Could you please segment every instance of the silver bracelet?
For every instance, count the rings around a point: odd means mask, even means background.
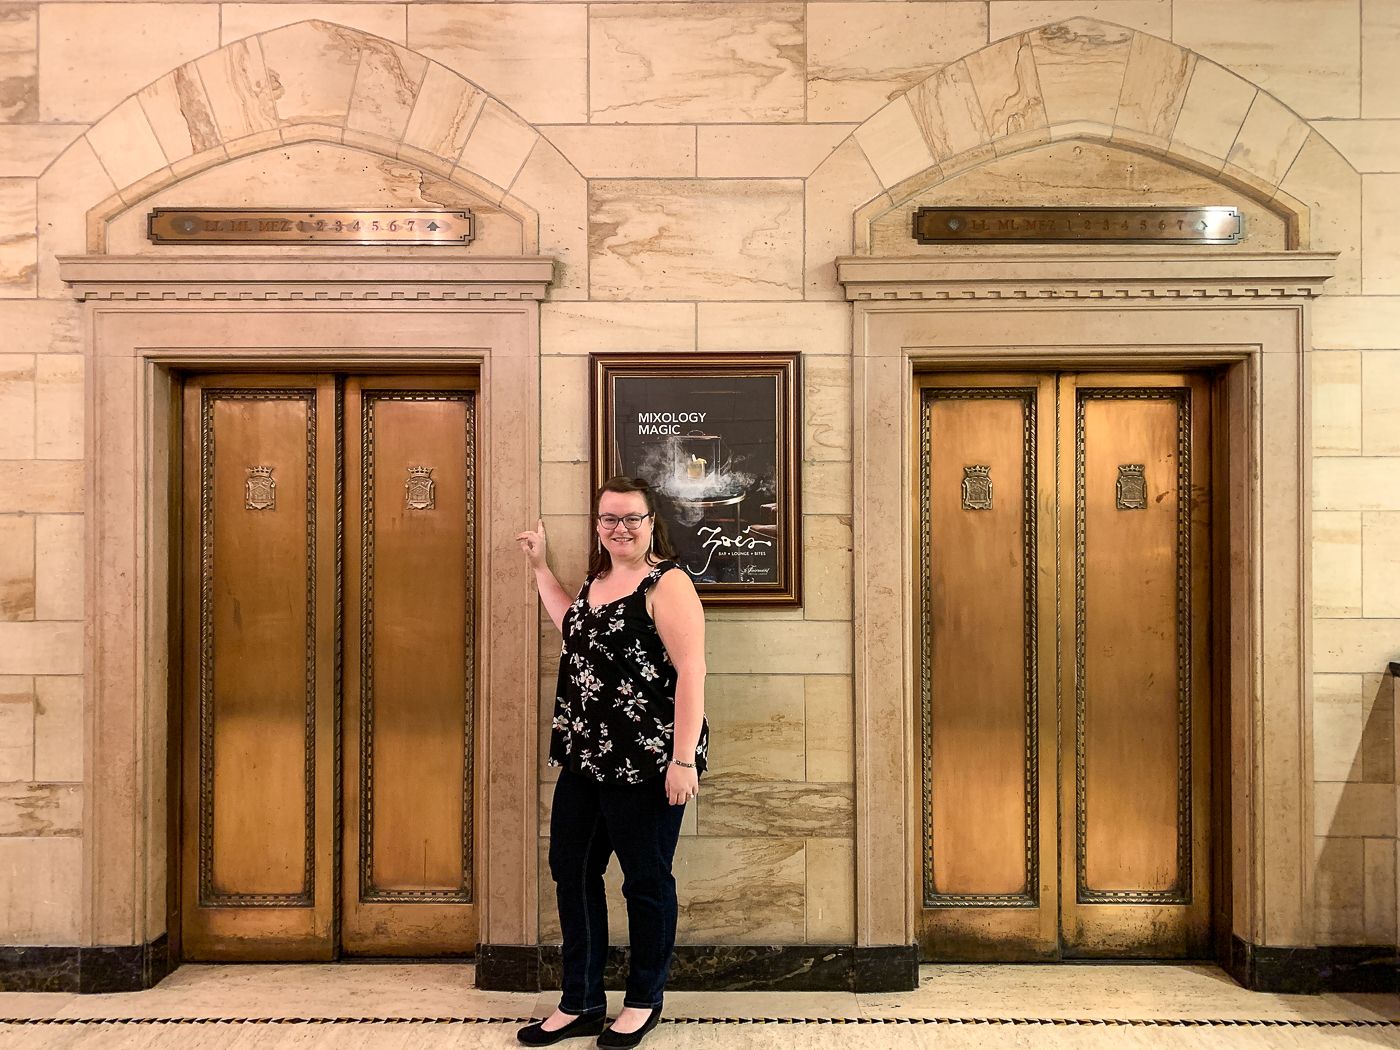
[[[691,762],[686,762],[673,758],[669,761],[674,765],[689,769],[693,769],[696,768],[696,764]]]

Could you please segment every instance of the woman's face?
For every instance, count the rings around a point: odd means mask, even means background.
[[[615,528],[605,528],[601,519],[605,516],[612,516],[621,519],[629,515],[645,515],[649,513],[644,495],[635,492],[629,493],[604,492],[599,500],[597,530],[603,548],[613,557],[628,560],[648,551],[652,535],[653,521],[651,517],[646,517],[635,532],[628,530],[624,522],[619,521]]]

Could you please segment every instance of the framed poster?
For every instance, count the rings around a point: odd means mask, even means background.
[[[801,557],[799,353],[590,354],[592,402],[592,473],[595,488],[616,474],[645,478],[654,490],[681,566],[689,573],[705,605],[801,605]]]

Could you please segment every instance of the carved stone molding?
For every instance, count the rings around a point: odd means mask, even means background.
[[[923,300],[930,301],[1079,299],[1086,300],[1152,299],[1162,301],[1224,298],[1238,300],[1317,297],[1335,268],[1336,254],[1315,252],[1243,253],[1176,252],[1127,255],[1096,254],[915,256],[894,258],[846,257],[837,260],[839,280],[845,285],[847,300]]]
[[[553,259],[546,257],[476,257],[449,260],[438,256],[311,257],[231,256],[77,256],[60,258],[60,275],[79,300],[231,301],[430,300],[542,300],[553,277]]]

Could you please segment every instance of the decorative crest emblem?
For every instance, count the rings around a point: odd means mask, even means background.
[[[413,510],[432,510],[435,504],[434,495],[435,483],[431,476],[434,468],[420,467],[409,467],[406,486],[407,506]]]
[[[962,506],[964,510],[992,510],[992,485],[989,465],[964,466],[964,475],[962,483]]]
[[[256,466],[247,468],[248,475],[245,490],[246,510],[275,510],[276,502],[276,483],[272,475],[274,468],[270,466]]]
[[[1124,464],[1119,466],[1116,487],[1117,510],[1147,509],[1147,491],[1143,464]]]

